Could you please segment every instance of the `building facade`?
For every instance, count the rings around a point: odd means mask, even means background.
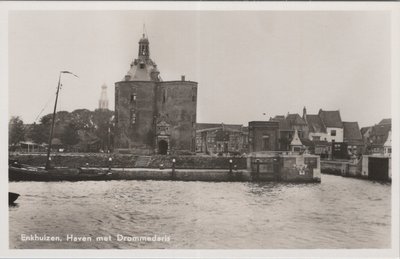
[[[359,122],[343,122],[344,130],[344,139],[343,141],[348,144],[347,145],[348,153],[356,155],[361,154],[364,152],[364,144],[360,129],[358,123]]]
[[[286,117],[282,115],[275,116],[274,118],[270,118],[270,122],[279,122],[279,131],[278,150],[283,151],[290,151],[291,149],[290,144],[297,130],[298,138],[302,139],[306,137],[308,133],[308,126],[305,120],[298,114],[291,114],[287,113]]]
[[[385,150],[384,149],[384,145],[389,136],[389,132],[392,130],[391,119],[383,119],[377,124],[373,126],[366,128],[362,131],[363,133],[363,140],[366,147],[366,153],[373,154],[383,154]]]
[[[249,152],[268,151],[277,151],[279,147],[278,143],[279,139],[279,122],[271,121],[252,121],[248,123],[249,148]]]
[[[149,41],[144,33],[139,43],[138,57],[131,63],[130,68],[122,81],[115,83],[115,130],[114,145],[117,152],[148,154],[162,154],[185,153],[195,152],[195,132],[197,101],[197,82],[190,81],[186,81],[183,75],[181,80],[173,81],[162,81],[159,71],[156,64],[150,57]]]
[[[198,123],[196,129],[196,153],[211,155],[227,156],[228,155],[241,155],[247,153],[248,145],[248,135],[247,128],[242,125],[226,124],[220,124]]]

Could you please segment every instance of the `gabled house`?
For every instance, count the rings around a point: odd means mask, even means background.
[[[290,144],[293,138],[296,130],[298,132],[298,136],[300,139],[307,138],[308,132],[308,127],[306,121],[298,114],[290,114],[288,113],[286,117],[282,115],[275,116],[274,118],[270,118],[270,122],[279,122],[279,140],[278,149],[282,151],[290,151]]]
[[[348,152],[352,154],[359,154],[363,153],[364,149],[364,144],[360,129],[358,123],[359,122],[343,122],[344,138],[344,142],[347,143]]]
[[[327,132],[323,122],[319,116],[317,115],[306,115],[305,117],[308,124],[309,131],[308,138],[309,140],[316,141],[327,141]]]
[[[383,154],[384,152],[384,145],[387,139],[388,139],[389,133],[391,130],[391,119],[383,119],[377,124],[371,127],[370,126],[369,134],[364,134],[364,142],[366,146],[367,152],[373,154]]]
[[[391,131],[389,131],[387,139],[385,143],[384,144],[384,155],[391,156],[392,151],[391,138]]]
[[[306,122],[308,126],[309,131],[308,138],[313,141],[326,141],[330,143],[333,142],[343,142],[343,123],[340,115],[340,111],[325,111],[321,109],[319,111],[316,115],[311,114],[307,114],[305,106],[303,112],[303,118]]]
[[[318,115],[321,119],[326,129],[326,140],[329,142],[343,142],[343,123],[341,119],[340,112],[339,110],[335,111],[325,111],[321,109],[320,108]]]

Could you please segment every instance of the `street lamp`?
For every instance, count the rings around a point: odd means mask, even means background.
[[[175,166],[176,160],[174,157],[172,160],[172,178],[175,178]]]

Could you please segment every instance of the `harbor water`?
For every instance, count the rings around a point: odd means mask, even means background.
[[[322,182],[313,184],[299,184],[264,182],[221,182],[137,181],[34,182],[10,182],[9,191],[20,193],[16,206],[9,206],[9,248],[14,249],[61,249],[65,248],[86,249],[153,249],[157,248],[178,249],[229,249],[252,248],[267,249],[358,248],[391,248],[391,184],[327,175],[322,175]]]

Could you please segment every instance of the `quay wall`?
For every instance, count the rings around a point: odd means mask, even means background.
[[[327,174],[341,175],[342,176],[368,179],[372,180],[391,181],[392,176],[391,167],[391,157],[380,155],[365,155],[359,160],[341,161],[321,160],[321,172]]]
[[[327,174],[339,175],[343,175],[343,176],[347,175],[349,168],[349,162],[347,161],[335,161],[321,160],[321,172]]]
[[[230,175],[229,170],[200,170],[180,169],[173,171],[170,169],[149,170],[139,169],[133,171],[127,170],[123,171],[119,170],[112,170],[112,178],[115,180],[167,180],[190,181],[214,181],[218,182],[231,181],[251,181],[251,175],[249,171],[245,170],[241,170],[233,171]]]
[[[229,169],[229,161],[231,158],[233,162],[233,166],[236,165],[236,169],[246,169],[246,158],[242,157],[222,157],[200,156],[149,156],[147,157],[124,154],[81,154],[73,153],[61,154],[51,155],[51,164],[56,167],[67,167],[71,168],[88,167],[109,167],[109,158],[112,157],[111,165],[112,167],[121,168],[159,168],[162,163],[165,168],[172,168],[172,158],[176,159],[175,168],[180,169]],[[46,154],[17,154],[19,155],[10,154],[8,158],[17,160],[22,164],[26,164],[34,166],[44,166],[46,161]]]
[[[312,155],[284,154],[279,155],[275,154],[259,152],[255,152],[250,154],[247,160],[248,167],[252,172],[254,178],[262,180],[274,180],[290,182],[320,182],[321,178],[320,172],[320,157]]]

